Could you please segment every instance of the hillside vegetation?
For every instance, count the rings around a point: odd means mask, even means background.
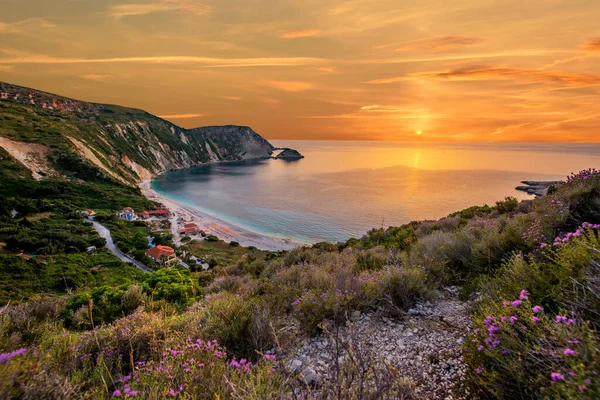
[[[42,393],[49,398],[258,398],[415,398],[414,386],[395,366],[377,362],[385,355],[360,353],[360,343],[345,348],[348,356],[333,360],[330,368],[335,374],[309,385],[306,376],[289,368],[288,354],[293,351],[299,338],[335,335],[336,326],[353,325],[353,314],[377,311],[395,319],[404,319],[408,310],[425,301],[435,302],[445,286],[462,286],[462,298],[470,304],[473,329],[465,332],[464,355],[468,371],[465,381],[469,392],[455,397],[502,398],[598,398],[600,391],[598,372],[598,337],[600,294],[600,173],[592,169],[570,177],[567,182],[552,188],[546,197],[520,202],[509,198],[494,205],[469,208],[437,221],[422,221],[370,232],[362,238],[336,244],[322,243],[282,253],[255,252],[254,248],[232,265],[219,266],[208,272],[192,273],[183,269],[162,270],[128,282],[110,283],[58,297],[39,296],[21,304],[11,304],[0,313],[0,396],[7,398],[38,398]]]
[[[111,105],[88,103],[0,82],[0,146],[27,165],[36,178],[54,176],[72,177],[85,180],[92,179],[108,178],[130,186],[169,170],[185,168],[211,161],[228,161],[270,157],[275,147],[248,127],[235,126],[205,127],[187,130],[144,111]]]

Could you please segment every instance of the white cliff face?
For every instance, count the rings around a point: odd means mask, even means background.
[[[58,148],[62,151],[69,151],[89,161],[106,175],[126,184],[133,185],[169,170],[182,169],[208,162],[231,161],[270,157],[274,149],[272,145],[249,127],[239,126],[215,126],[192,129],[185,129],[142,111],[116,106],[87,103],[0,82],[1,105],[10,112],[21,115],[25,112],[51,122],[54,128],[56,121],[65,121],[56,128],[63,139]],[[28,163],[32,171],[40,170],[44,173],[50,169],[45,163],[48,150],[41,151],[36,145],[46,146],[44,134],[41,130],[37,137],[35,132],[28,134],[25,146],[38,155],[40,160],[35,164],[24,155],[28,151],[21,149],[18,153],[14,145],[6,145],[22,163]],[[19,133],[15,130],[11,134],[11,138]],[[60,137],[54,139],[60,141]]]

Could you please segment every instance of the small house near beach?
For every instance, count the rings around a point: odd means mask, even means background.
[[[123,219],[130,221],[134,220],[136,217],[136,215],[134,211],[131,207],[127,207],[123,209],[119,215]]]
[[[167,265],[177,261],[177,257],[176,256],[175,251],[172,247],[160,245],[155,246],[145,251],[152,259],[155,262],[163,265]]]

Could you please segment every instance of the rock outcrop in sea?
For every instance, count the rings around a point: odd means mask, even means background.
[[[285,148],[282,152],[275,157],[273,158],[278,159],[301,159],[305,157],[297,151],[289,148]]]

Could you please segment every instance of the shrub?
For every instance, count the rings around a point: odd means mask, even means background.
[[[501,303],[490,303],[479,312],[475,319],[475,331],[467,342],[467,361],[471,369],[474,389],[483,398],[597,398],[600,393],[600,383],[596,372],[598,368],[598,345],[596,332],[584,321],[566,316],[566,314],[550,315],[545,313],[543,307],[530,302],[527,290],[522,290],[518,299]]]
[[[207,296],[204,307],[201,311],[204,335],[215,339],[221,343],[232,353],[239,357],[255,360],[258,355],[257,351],[262,351],[273,348],[275,344],[273,336],[270,332],[253,328],[257,326],[264,326],[264,320],[257,321],[259,317],[265,317],[261,312],[263,306],[259,303],[245,297],[224,292]],[[260,349],[254,346],[261,346]]]
[[[500,201],[496,202],[496,208],[499,214],[505,214],[514,212],[517,208],[519,204],[519,200],[514,197],[508,196],[510,197],[506,197],[503,201]]]
[[[238,247],[240,246],[239,242],[233,241],[231,241],[230,244],[231,247]]]

